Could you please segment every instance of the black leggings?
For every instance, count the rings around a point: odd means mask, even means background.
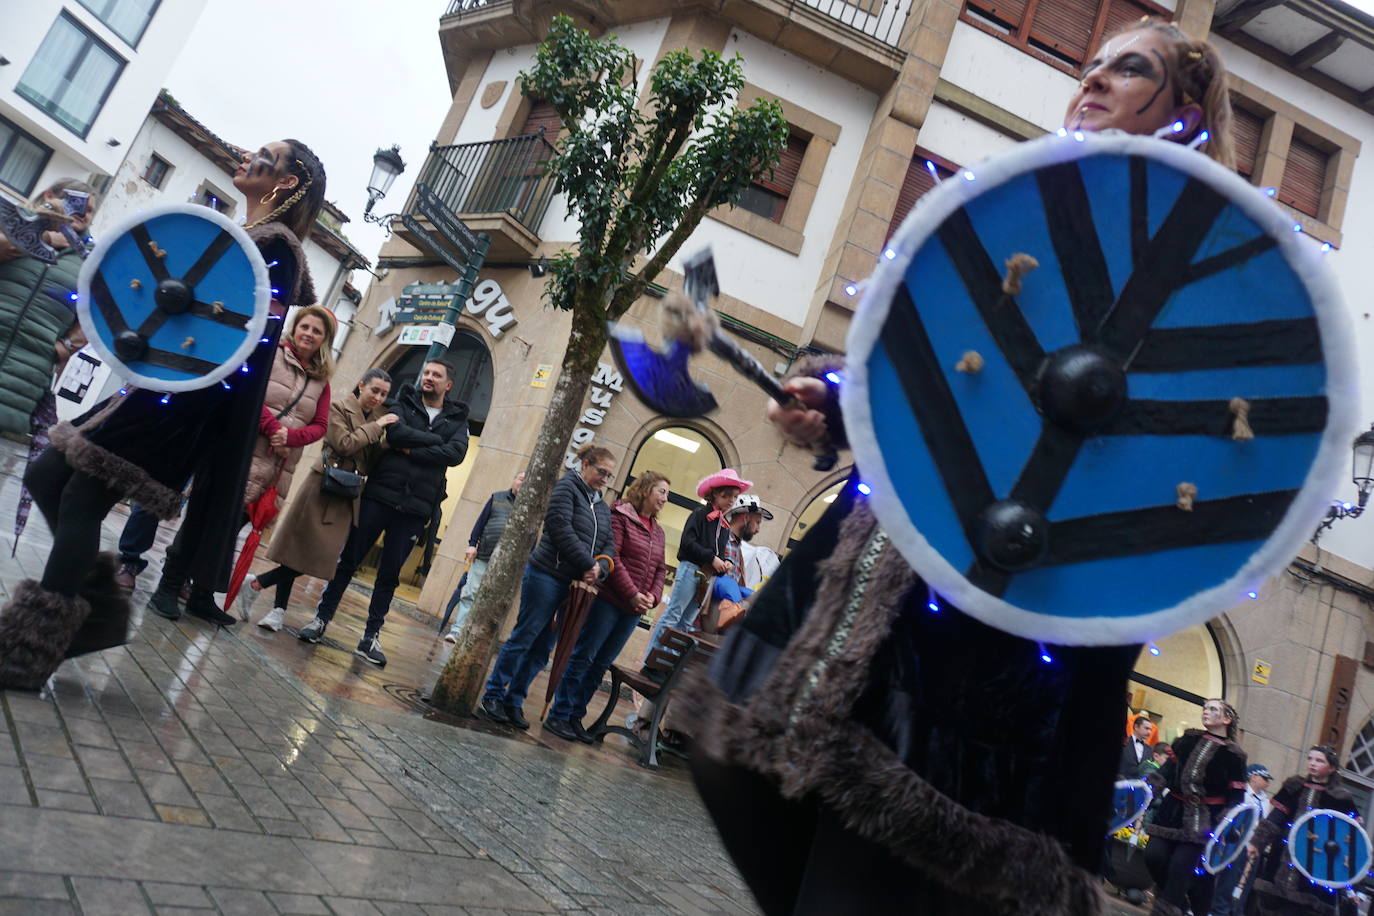
[[[1145,849],[1146,865],[1155,881],[1157,898],[1186,912],[1190,905],[1194,914],[1210,914],[1215,878],[1200,867],[1205,846],[1201,844],[1169,840],[1152,835]]]
[[[986,916],[993,911],[924,877],[884,848],[843,826],[838,816],[816,801],[791,801],[782,797],[773,781],[742,767],[721,764],[697,751],[690,761],[696,785],[727,849],[766,916],[828,916],[838,913]]]
[[[284,565],[280,565],[258,576],[256,581],[264,590],[274,585],[276,586],[276,599],[272,607],[286,609],[293,586],[300,573]]]
[[[100,481],[69,466],[62,452],[49,448],[29,466],[23,481],[30,492],[53,533],[53,545],[43,572],[41,587],[45,590],[71,596],[77,595],[84,580],[93,567],[100,548],[102,521],[121,496]]]

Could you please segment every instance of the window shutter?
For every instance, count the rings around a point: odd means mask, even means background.
[[[1318,217],[1322,193],[1324,187],[1329,154],[1315,146],[1294,136],[1291,142],[1278,196],[1281,201],[1310,216]]]
[[[562,121],[551,102],[533,101],[528,114],[519,135],[530,135],[539,133],[540,128],[545,129],[545,137],[551,142],[557,137],[562,127]]]
[[[1102,34],[1104,36],[1110,36],[1117,32],[1137,23],[1142,16],[1153,15],[1153,11],[1126,0],[1110,0]]]
[[[969,0],[967,7],[978,14],[1001,24],[1013,32],[1019,29],[1027,6],[1027,0]]]
[[[778,164],[774,169],[771,177],[765,176],[758,179],[756,183],[766,189],[785,197],[789,197],[799,171],[800,165],[808,144],[807,140],[792,133],[789,138]]]
[[[1085,59],[1099,7],[1097,0],[1041,0],[1034,13],[1030,35],[1031,41],[1060,56],[1081,64]]]
[[[923,195],[934,187],[936,182],[926,165],[928,156],[918,148],[909,164],[903,183],[898,195],[896,208],[884,242],[889,240],[909,214],[916,203]],[[950,177],[953,173],[937,164],[936,169],[942,179]]]
[[[1260,141],[1265,121],[1263,117],[1239,106],[1233,105],[1232,135],[1235,147],[1236,165],[1238,173],[1247,178],[1251,178],[1255,171]]]

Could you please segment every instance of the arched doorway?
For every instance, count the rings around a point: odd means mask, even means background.
[[[1210,626],[1202,625],[1172,634],[1144,647],[1130,676],[1130,705],[1133,712],[1145,712],[1159,728],[1160,740],[1172,741],[1181,735],[1186,728],[1201,728],[1201,708],[1206,698],[1225,697],[1225,674],[1218,645]]]
[[[416,546],[402,568],[396,595],[405,600],[417,603],[438,544],[447,530],[477,456],[484,422],[490,410],[494,380],[491,354],[481,336],[465,329],[458,329],[444,358],[453,368],[453,387],[447,398],[467,403],[469,408],[469,448],[462,463],[448,470],[446,477],[446,496],[439,508],[440,515],[434,536],[426,543]],[[384,367],[393,378],[393,392],[404,383],[415,384],[428,355],[428,346],[410,346]],[[360,566],[357,578],[369,584],[373,581],[381,547],[375,544]]]
[[[710,439],[696,429],[681,426],[658,429],[640,445],[624,482],[625,487],[646,470],[654,470],[667,476],[671,482],[669,502],[660,513],[659,521],[665,532],[665,559],[671,571],[676,569],[676,556],[682,530],[690,513],[703,503],[694,490],[698,482],[724,466],[723,454]]]
[[[843,488],[846,479],[841,479],[811,500],[799,515],[795,524],[784,547],[784,554],[799,543],[805,534],[819,519],[835,500]]]

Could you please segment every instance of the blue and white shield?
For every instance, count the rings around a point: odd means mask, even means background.
[[[77,314],[92,346],[127,383],[156,391],[173,392],[192,390],[216,383],[241,367],[263,335],[272,293],[266,264],[247,233],[220,213],[201,205],[175,204],[144,210],[104,234],[80,272]]]
[[[1309,880],[1318,885],[1330,888],[1350,887],[1362,880],[1369,871],[1371,864],[1371,841],[1364,828],[1350,815],[1330,809],[1315,809],[1305,813],[1293,823],[1287,842],[1293,866]]]
[[[1359,395],[1349,322],[1320,250],[1268,196],[1203,155],[1169,141],[1114,133],[1034,140],[945,182],[925,196],[884,254],[851,324],[842,402],[848,436],[878,519],[913,568],[948,601],[989,625],[1028,638],[1071,646],[1140,643],[1203,622],[1241,601],[1296,554],[1329,507],[1355,434]]]
[[[1244,854],[1257,826],[1263,815],[1262,809],[1251,801],[1233,807],[1221,820],[1211,834],[1204,849],[1202,865],[1211,874],[1216,874],[1228,867]]]
[[[1117,781],[1114,788],[1112,803],[1113,809],[1107,832],[1108,837],[1122,827],[1135,822],[1153,801],[1153,790],[1144,780],[1131,779]]]

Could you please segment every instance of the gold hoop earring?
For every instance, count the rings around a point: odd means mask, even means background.
[[[268,205],[275,202],[279,189],[274,187],[270,195],[263,195],[260,199],[260,203],[263,205]]]

